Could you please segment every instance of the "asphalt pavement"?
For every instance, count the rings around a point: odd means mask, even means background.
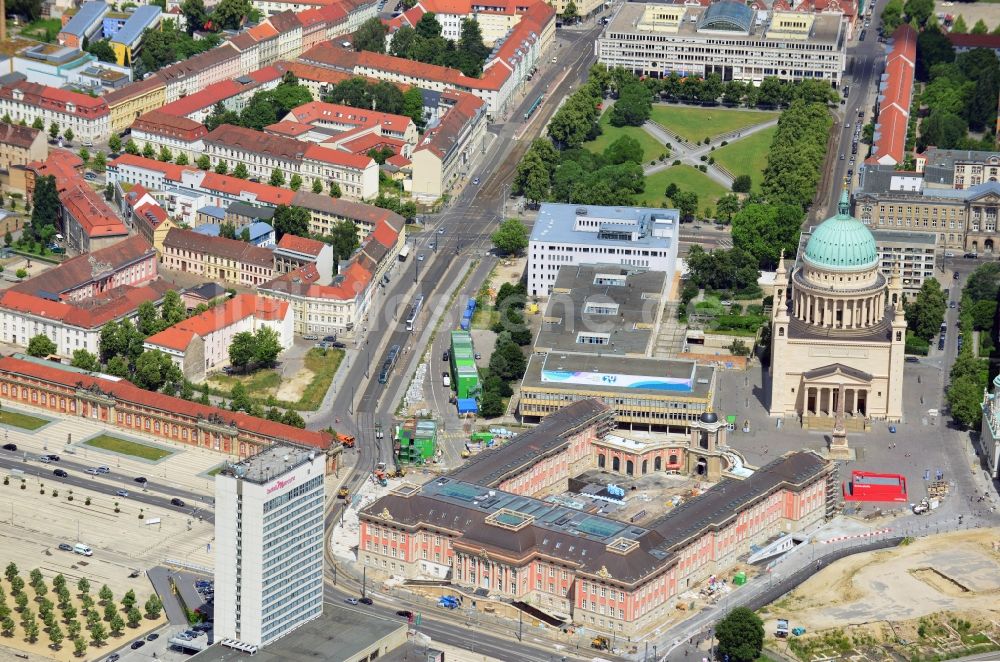
[[[0,469],[15,478],[20,474],[14,473],[20,471],[27,477],[37,477],[51,483],[90,490],[97,493],[161,508],[201,518],[210,523],[214,522],[214,513],[203,501],[204,495],[172,487],[169,491],[159,486],[153,481],[148,481],[144,487],[133,480],[137,476],[125,475],[119,473],[105,474],[101,478],[121,479],[121,484],[109,484],[97,476],[86,474],[85,470],[95,465],[79,463],[60,453],[60,461],[47,464],[41,463],[36,459],[27,462],[21,452],[0,451]],[[176,506],[170,503],[171,498],[180,498],[185,502],[185,506]],[[123,488],[128,491],[128,497],[116,497],[116,491]],[[67,476],[63,477],[56,476],[53,472],[58,469],[67,471]]]

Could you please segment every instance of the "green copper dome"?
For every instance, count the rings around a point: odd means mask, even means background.
[[[811,235],[805,250],[805,259],[813,265],[822,268],[836,270],[858,270],[875,266],[879,260],[875,239],[867,227],[862,223],[850,215],[848,191],[844,189],[838,207],[838,214],[824,221]]]

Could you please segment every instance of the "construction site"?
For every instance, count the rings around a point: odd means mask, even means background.
[[[824,568],[783,598],[759,611],[766,624],[767,646],[793,659],[816,660],[946,659],[1000,649],[1000,530],[994,528],[954,532],[922,538],[895,548],[850,556]],[[776,637],[779,621],[784,619],[795,634]]]

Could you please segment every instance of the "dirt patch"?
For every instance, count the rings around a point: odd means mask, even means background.
[[[920,568],[910,571],[913,575],[939,592],[946,595],[959,596],[969,593],[969,589],[954,579],[946,575],[934,568]]]
[[[1000,538],[1000,529],[982,529],[927,537],[905,546],[852,556],[834,563],[817,573],[784,598],[768,608],[768,631],[773,631],[774,619],[794,616],[795,624],[813,631],[882,621],[903,622],[945,611],[962,612],[967,611],[978,612],[984,617],[990,614],[1000,617],[1000,556],[991,545]]]
[[[291,379],[283,379],[280,386],[277,390],[276,397],[280,400],[292,402],[297,402],[302,396],[305,389],[312,380],[315,375],[312,371],[302,366]]]

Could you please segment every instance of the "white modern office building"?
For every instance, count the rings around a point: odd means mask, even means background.
[[[836,11],[820,13],[759,10],[739,1],[723,0],[705,7],[695,3],[679,3],[675,4],[627,2],[620,8],[597,40],[595,46],[600,63],[610,68],[621,66],[638,75],[663,77],[675,72],[682,76],[703,76],[718,72],[724,81],[736,80],[759,85],[765,77],[774,76],[784,80],[825,80],[838,87],[846,64],[845,55],[846,31],[842,13]]]
[[[675,272],[678,249],[679,215],[678,210],[653,208],[593,206],[553,203],[544,203],[541,207],[530,237],[528,252],[528,292],[530,296],[545,297],[551,292],[560,268],[579,265],[602,265],[624,266],[665,272],[670,280]],[[624,277],[616,270],[605,277],[597,273],[595,283],[613,286],[620,282],[624,287]]]
[[[216,477],[215,635],[217,640],[229,640],[247,648],[266,645],[321,615],[323,607],[324,455],[308,449],[283,445],[275,445],[252,457],[228,467]]]

